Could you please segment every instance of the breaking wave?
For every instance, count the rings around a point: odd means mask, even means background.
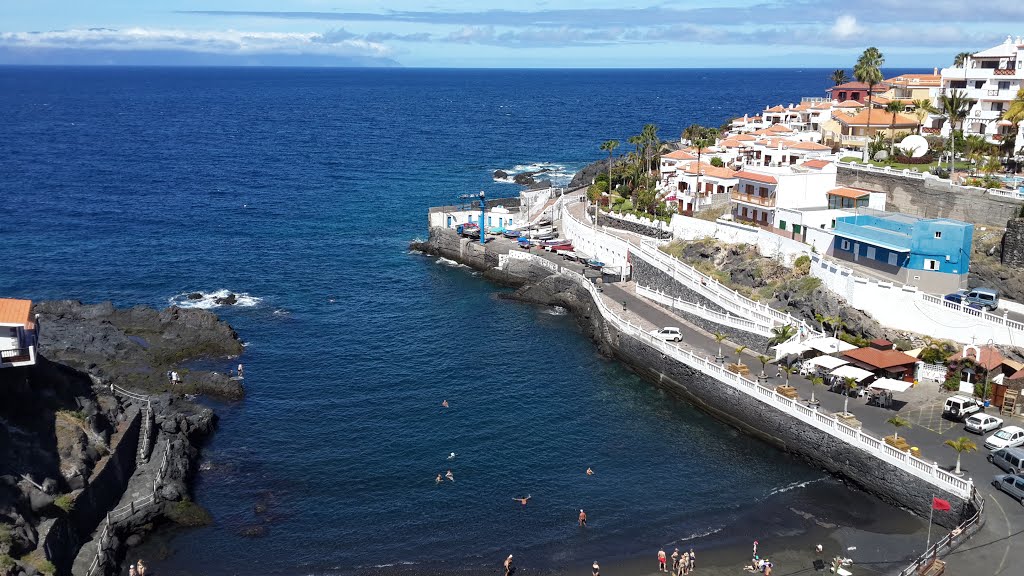
[[[185,292],[174,296],[169,299],[170,304],[182,308],[193,308],[210,309],[222,306],[253,307],[261,303],[263,299],[244,292],[234,292],[224,289],[212,292]],[[227,298],[233,294],[236,301],[232,304],[218,303],[218,300]]]
[[[457,268],[468,268],[468,266],[447,258],[441,257],[435,262],[438,264],[450,267]]]
[[[518,164],[511,168],[502,168],[501,170],[509,175],[504,178],[499,178],[495,177],[493,181],[505,183],[515,183],[514,178],[516,175],[526,172],[538,172],[533,176],[537,180],[550,180],[554,186],[565,186],[570,182],[575,174],[576,169],[568,165],[564,164],[545,162],[539,162],[528,164]]]

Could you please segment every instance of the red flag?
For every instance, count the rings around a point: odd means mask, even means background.
[[[936,510],[943,511],[947,511],[951,510],[951,506],[949,502],[945,500],[933,497],[932,507]]]

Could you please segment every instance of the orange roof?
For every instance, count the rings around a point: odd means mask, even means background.
[[[903,84],[917,86],[939,86],[941,83],[941,75],[931,74],[902,74],[898,76],[884,81],[887,83]]]
[[[31,300],[0,298],[0,324],[15,324],[24,326],[29,328],[33,327],[33,323],[30,319],[30,312],[32,304]]]
[[[865,107],[866,104],[853,100],[847,100],[835,106],[837,108],[856,108]]]
[[[809,102],[801,102],[801,103],[797,105],[792,109],[800,111],[810,109],[813,105]]]
[[[828,195],[854,199],[865,197],[870,195],[870,191],[861,189],[845,187],[838,187],[827,192]]]
[[[1005,359],[996,348],[989,346],[980,347],[980,360],[979,364],[990,371],[1002,365]],[[957,361],[963,359],[963,353],[959,352],[948,358],[948,361]],[[967,355],[969,359],[977,361],[978,357],[973,350]]]
[[[750,132],[751,135],[757,135],[762,136],[769,135],[773,135],[773,132],[772,132],[765,128],[766,129],[760,129]]]
[[[736,178],[736,172],[726,167],[716,167],[701,161],[700,168],[704,175],[722,179],[732,179]],[[686,166],[685,171],[691,174],[697,174],[697,163],[691,163]]]
[[[753,141],[757,139],[752,136],[753,135],[747,134],[741,134],[734,136],[733,139],[743,142],[744,141]]]
[[[742,142],[735,138],[728,138],[719,142],[718,146],[725,148],[735,148],[743,146]]]
[[[834,119],[846,125],[866,126],[868,123],[868,110],[862,110],[853,115],[844,114],[842,113],[832,115]],[[893,114],[882,111],[872,111],[871,118],[871,125],[880,128],[887,128],[893,125]],[[896,114],[895,123],[895,127],[914,127],[918,125],[917,119],[900,114]]]
[[[769,138],[762,140],[756,141],[755,144],[761,146],[772,148],[776,148],[780,145],[785,149],[790,148],[794,143],[794,142],[781,138],[775,137],[777,138]]]
[[[696,159],[697,149],[694,147],[689,147],[684,150],[690,154],[691,154],[691,158]],[[707,147],[700,149],[700,154],[711,154],[715,152],[712,148]]]
[[[820,169],[832,163],[829,161],[817,159],[813,159],[802,163],[800,166],[816,169]]]
[[[780,105],[776,105],[776,106],[767,109],[766,112],[785,112],[785,108]]]
[[[827,109],[831,109],[833,105],[831,101],[824,101],[816,104],[811,107],[818,110]]]
[[[688,152],[684,150],[678,150],[665,154],[661,156],[663,158],[679,160],[689,160],[696,159],[696,157]]]
[[[883,369],[913,364],[917,363],[917,359],[902,352],[895,350],[881,350],[873,348],[859,348],[842,353],[844,356],[864,365],[879,369]]]
[[[828,146],[813,142],[807,141],[799,142],[792,145],[791,144],[791,148],[800,150],[815,151],[819,151],[830,150],[832,149]]]
[[[792,132],[792,129],[783,125],[779,124],[774,124],[767,129],[768,131],[776,133],[788,133]]]
[[[735,173],[735,177],[764,183],[777,184],[778,182],[776,178],[770,175],[749,171],[743,170]]]

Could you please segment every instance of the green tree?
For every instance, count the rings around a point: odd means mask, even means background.
[[[790,324],[783,325],[771,328],[772,335],[768,341],[766,348],[766,351],[772,347],[783,343],[791,339],[797,332],[796,327]]]
[[[717,358],[721,361],[724,357],[722,350],[722,342],[727,338],[726,334],[720,332],[716,332],[712,334],[714,338],[718,344],[718,354]]]
[[[849,82],[849,78],[845,69],[836,69],[830,74],[830,79],[834,87]]]
[[[815,398],[815,387],[820,386],[824,386],[824,379],[820,376],[815,376],[810,380],[812,387],[812,394],[810,404],[816,404],[818,403]]]
[[[608,190],[610,194],[613,190],[612,183],[612,159],[614,150],[620,145],[619,140],[608,140],[601,143],[600,149],[608,153]]]
[[[1010,102],[1009,107],[1003,112],[1003,119],[1007,121],[1011,122],[1012,127],[1003,143],[1002,149],[1006,154],[1008,158],[1012,157],[1014,153],[1016,140],[1020,125],[1024,120],[1024,88],[1021,88],[1016,94],[1014,100]]]
[[[793,366],[788,366],[782,365],[784,366],[780,366],[780,370],[785,374],[785,384],[788,386],[790,383],[790,377],[793,373],[797,371],[797,368]]]
[[[954,67],[959,68],[964,68],[968,59],[973,55],[969,52],[959,52],[954,58]]]
[[[892,100],[886,104],[886,111],[891,114],[890,135],[890,144],[889,157],[892,159],[896,137],[895,130],[896,119],[898,114],[902,113],[906,110],[906,106],[902,101],[896,100]]]
[[[857,380],[851,377],[845,377],[844,380],[844,403],[843,414],[849,414],[848,409],[848,404],[849,398],[851,393],[857,389],[858,385]]]
[[[917,133],[921,134],[924,121],[925,121],[930,113],[937,112],[930,99],[923,99],[913,100],[914,114],[918,121]]]
[[[767,379],[766,366],[772,359],[771,357],[763,354],[757,356],[757,359],[761,362],[762,368],[759,378],[763,380]]]
[[[976,451],[978,446],[969,438],[962,436],[954,440],[950,438],[943,443],[953,449],[957,452],[957,460],[954,474],[958,475],[962,475],[961,466],[961,454],[965,451]]]
[[[721,168],[725,166],[724,162],[721,158],[716,156],[716,157],[712,158],[710,162],[709,162],[711,166]]]
[[[736,358],[736,366],[741,368],[747,366],[743,363],[743,359],[742,355],[747,348],[747,346],[743,345],[735,348]]]
[[[904,427],[910,427],[911,423],[907,420],[899,416],[894,416],[886,421],[886,422],[894,427],[894,440],[898,440],[898,432],[899,428]]]
[[[974,101],[966,96],[966,92],[959,90],[954,90],[946,94],[943,94],[940,98],[940,105],[950,124],[950,143],[951,147],[949,165],[950,175],[951,181],[954,170],[955,150],[955,143],[957,127],[961,125]]]
[[[871,122],[871,117],[873,105],[873,96],[874,88],[883,81],[883,76],[880,68],[885,62],[883,54],[876,47],[868,47],[861,55],[858,59],[853,72],[856,79],[868,86],[867,120],[866,133],[870,134]],[[864,161],[868,161],[868,150],[865,146]]]

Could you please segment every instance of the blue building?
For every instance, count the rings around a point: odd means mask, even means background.
[[[871,212],[837,218],[834,232],[835,236],[830,252],[831,256],[871,269],[871,275],[907,285],[912,285],[930,293],[948,293],[967,286],[973,230],[972,224],[945,218],[927,219],[897,213]]]

